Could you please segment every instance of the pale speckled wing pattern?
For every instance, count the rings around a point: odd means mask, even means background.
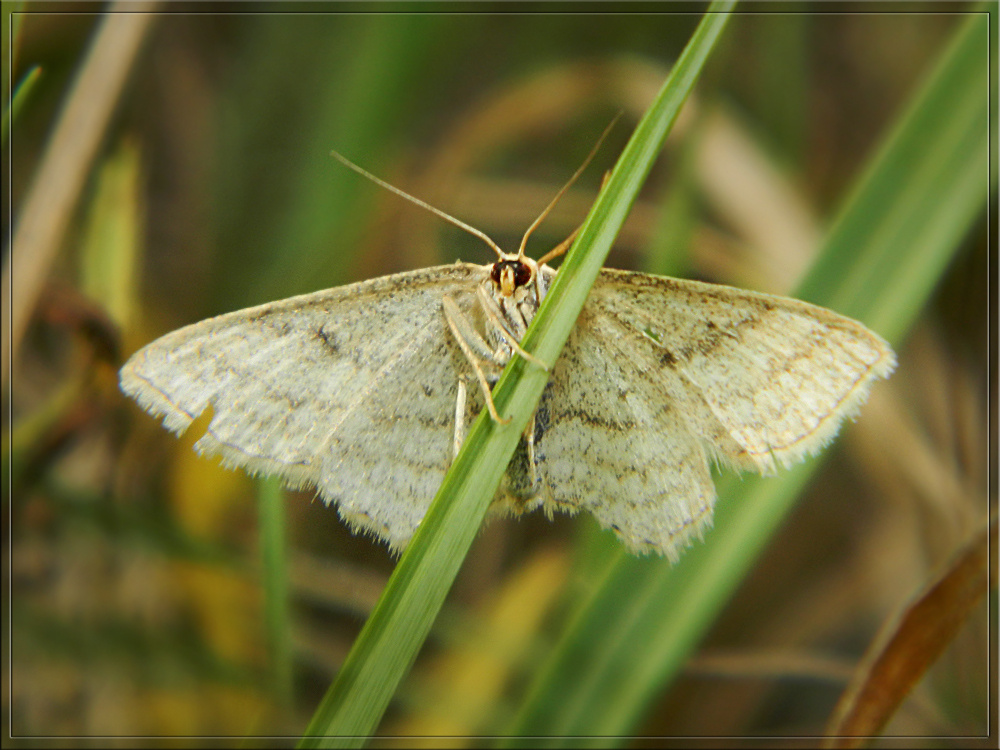
[[[518,513],[542,505],[548,512],[589,510],[633,551],[662,553],[672,558],[710,522],[715,493],[707,465],[710,454],[739,468],[767,473],[819,450],[860,405],[875,379],[889,374],[895,358],[886,344],[860,324],[824,309],[793,300],[707,284],[605,269],[600,275],[554,370],[536,413],[534,484],[525,444],[518,447],[494,507]],[[464,316],[483,325],[474,289],[485,280],[490,266],[457,264],[376,279],[220,316],[171,333],[138,352],[122,370],[122,389],[179,433],[210,404],[215,415],[196,448],[254,472],[281,474],[291,485],[313,484],[349,523],[402,548],[416,530],[451,461],[457,379],[473,372],[445,322],[441,298],[452,296]],[[482,409],[482,397],[470,391],[470,413]],[[543,265],[545,283],[555,274]]]
[[[542,504],[553,503],[555,509],[585,509],[593,513],[603,528],[612,528],[631,551],[642,552],[656,551],[676,560],[679,550],[709,522],[715,494],[704,448],[677,404],[653,373],[643,371],[634,350],[635,334],[613,317],[583,313],[553,372],[544,422],[536,433]]]
[[[244,467],[252,473],[279,474],[292,486],[314,485],[349,523],[374,533],[395,548],[405,545],[423,516],[451,460],[454,411],[458,372],[472,372],[445,324],[440,300],[447,294],[470,316],[475,312],[474,288],[485,279],[488,266],[454,264],[370,280],[222,315],[169,333],[138,352],[121,370],[121,388],[154,416],[162,416],[165,426],[179,434],[210,405],[214,416],[195,448],[201,453],[220,455],[227,465]]]
[[[633,552],[655,551],[673,558],[710,523],[715,494],[708,468],[708,454],[740,469],[771,473],[777,463],[787,466],[822,448],[835,434],[843,418],[856,412],[876,379],[889,375],[896,362],[888,345],[857,322],[808,303],[716,285],[603,269],[560,358],[540,410],[545,419],[536,432],[538,472],[542,485],[537,501],[552,509],[589,509],[605,528],[612,528]]]
[[[777,463],[787,467],[820,450],[836,433],[843,418],[855,415],[876,379],[887,377],[895,367],[895,356],[886,342],[856,321],[826,309],[796,300],[722,286],[604,269],[587,304],[588,312],[615,318],[653,345],[635,348],[643,369],[657,373],[666,394],[681,401],[696,434],[708,443],[725,463],[766,474],[773,473]]]

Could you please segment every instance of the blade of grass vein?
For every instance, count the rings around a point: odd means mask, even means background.
[[[622,557],[598,584],[599,591],[578,609],[562,642],[555,647],[509,730],[511,734],[539,736],[624,736],[641,718],[650,700],[671,680],[781,521],[819,462],[810,460],[775,479],[729,477],[719,484],[715,527],[703,544],[695,545],[673,569],[664,561],[644,561]],[[838,310],[869,323],[897,342],[912,322],[988,194],[986,20],[973,18],[961,28],[912,107],[859,183],[856,198],[848,202],[815,267],[803,285],[802,296],[820,305],[835,302]],[[853,249],[847,264],[826,260],[834,254],[842,260],[848,248]],[[935,143],[934,150],[914,146]]]
[[[516,357],[507,367],[494,391],[495,404],[512,422],[499,426],[484,412],[476,420],[426,516],[391,577],[385,591],[300,741],[300,747],[361,746],[372,735],[398,684],[412,664],[474,538],[519,439],[548,380],[548,374]],[[545,361],[554,361],[573,326],[589,290],[665,138],[727,18],[732,2],[713,4],[678,63],[634,133],[585,222],[577,240],[524,339],[525,346]]]

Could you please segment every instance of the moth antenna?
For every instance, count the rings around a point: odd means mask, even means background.
[[[518,259],[522,259],[528,239],[532,233],[554,208],[557,203],[566,192],[575,182],[593,159],[606,137],[623,114],[619,112],[605,129],[581,165],[543,211],[529,227],[523,237],[517,255]]]
[[[352,170],[385,189],[401,197],[434,214],[455,226],[479,238],[495,251],[500,259],[504,258],[504,253],[496,243],[482,231],[475,228],[392,185],[377,177],[353,162],[335,150],[331,150],[330,155]]]
[[[544,264],[556,257],[560,256],[566,252],[581,230],[583,225],[582,222],[568,237],[547,253],[536,261],[539,266]],[[611,174],[611,170],[606,170],[603,176],[599,190],[603,190],[609,179]]]

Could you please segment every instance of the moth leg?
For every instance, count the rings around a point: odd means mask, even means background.
[[[501,356],[498,352],[491,348],[458,307],[452,298],[444,296],[442,300],[446,318],[455,336],[466,344],[477,360],[489,360],[502,367],[507,364],[508,358]]]
[[[565,253],[569,248],[579,233],[582,227],[581,223],[570,235],[551,250],[540,258],[537,262],[539,266]]]
[[[442,300],[446,320],[466,358],[475,372],[485,398],[487,407],[494,421],[500,424],[507,424],[510,420],[501,418],[496,409],[488,382],[480,364],[480,359],[473,350],[473,346],[466,337],[466,334],[471,333],[470,337],[479,345],[488,350],[487,346],[480,336],[471,327],[453,300],[445,295]],[[492,351],[489,356],[493,358],[496,354]]]
[[[483,286],[478,286],[476,293],[480,304],[490,321],[514,351],[530,362],[540,367],[547,372],[551,369],[548,365],[522,348],[516,335],[508,328],[502,311],[495,301],[486,292]]]
[[[536,414],[533,413],[523,434],[526,444],[528,461],[530,468],[530,472],[531,486],[533,491],[535,490],[538,480],[536,469],[535,448],[535,430]]]
[[[453,446],[453,459],[456,458],[463,443],[465,438],[467,389],[464,376],[459,376],[455,412],[455,422]]]

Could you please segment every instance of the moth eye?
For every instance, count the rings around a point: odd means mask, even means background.
[[[501,267],[502,263],[498,262],[493,264],[490,275],[491,279],[494,283],[499,284],[501,276]]]
[[[522,262],[517,262],[517,266],[515,272],[515,286],[519,287],[527,284],[530,282],[532,274],[530,267],[526,264]]]

